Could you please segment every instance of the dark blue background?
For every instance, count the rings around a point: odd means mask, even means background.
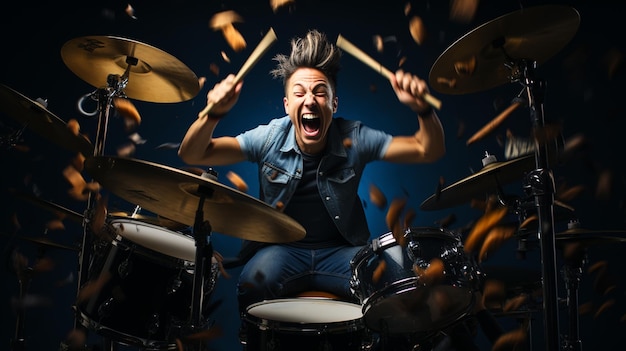
[[[402,68],[426,78],[437,57],[459,37],[487,21],[542,1],[480,1],[475,17],[469,24],[449,21],[449,1],[412,1],[412,12],[424,18],[428,39],[420,46],[411,39],[404,10],[405,1],[363,2],[298,0],[294,8],[273,13],[267,1],[140,1],[134,2],[136,20],[124,13],[126,2],[102,1],[71,3],[20,1],[2,13],[2,65],[0,82],[32,99],[46,98],[49,110],[64,121],[77,118],[84,133],[95,136],[96,120],[81,115],[76,107],[77,100],[96,89],[72,73],[62,61],[59,49],[69,40],[82,36],[115,35],[150,44],[176,57],[200,77],[208,77],[204,88],[190,101],[168,104],[134,101],[143,121],[136,131],[146,142],[136,147],[135,158],[181,168],[187,166],[177,157],[176,149],[157,147],[165,143],[179,143],[195,116],[205,106],[207,90],[228,73],[236,73],[270,26],[279,38],[246,77],[239,103],[219,125],[215,135],[234,135],[283,114],[281,82],[271,79],[272,56],[289,51],[289,39],[313,27],[325,31],[331,40],[340,34],[390,69],[396,69],[401,56],[408,57]],[[611,76],[607,59],[624,53],[624,40],[620,33],[622,6],[597,4],[574,0],[549,2],[574,6],[581,14],[581,25],[573,40],[538,68],[538,76],[547,82],[545,114],[549,119],[563,121],[563,139],[583,134],[588,141],[585,148],[565,164],[553,165],[556,184],[583,185],[586,189],[570,203],[577,211],[555,222],[556,233],[567,229],[567,217],[579,219],[585,229],[598,230],[625,230],[624,119],[623,62]],[[14,303],[19,294],[17,278],[11,264],[11,253],[16,251],[28,258],[31,266],[42,254],[57,263],[52,271],[34,276],[27,294],[44,299],[46,303],[26,310],[25,329],[28,350],[55,350],[73,326],[72,304],[76,295],[77,251],[43,247],[21,238],[47,236],[56,243],[73,246],[80,241],[82,230],[80,224],[65,220],[65,231],[44,233],[45,222],[55,217],[51,212],[27,202],[14,199],[6,190],[12,188],[37,193],[44,199],[82,214],[86,204],[71,199],[67,194],[69,187],[61,172],[75,155],[26,129],[24,139],[30,150],[25,152],[3,146],[1,232],[2,254],[0,307],[2,322],[0,349],[8,349],[15,327]],[[462,228],[483,214],[466,203],[445,210],[423,211],[418,206],[435,192],[440,177],[450,184],[480,169],[482,156],[488,151],[504,161],[503,138],[506,128],[521,137],[527,137],[532,126],[527,109],[517,109],[494,134],[468,147],[465,140],[503,110],[522,88],[516,84],[506,84],[492,89],[464,95],[448,95],[432,92],[444,105],[439,113],[446,132],[447,156],[432,165],[371,164],[366,170],[359,193],[364,201],[373,238],[386,233],[385,212],[369,202],[368,185],[376,184],[388,198],[408,197],[407,207],[417,210],[415,226],[437,226],[437,221],[454,213],[456,220],[449,228]],[[353,57],[344,53],[338,87],[339,105],[337,115],[361,121],[394,134],[412,134],[417,126],[414,114],[397,100],[386,79]],[[624,344],[624,289],[621,275],[623,243],[613,240],[589,247],[588,263],[606,260],[618,287],[607,296],[597,295],[592,275],[582,272],[579,302],[598,305],[613,297],[617,303],[600,317],[580,316],[582,346],[586,349],[618,349]],[[224,335],[208,344],[211,350],[232,350],[239,349],[235,286],[238,269],[231,269],[231,279],[220,278],[211,298],[223,301],[209,318],[223,329]],[[246,21],[235,25],[247,40],[247,49],[235,54],[220,34],[208,27],[210,16],[222,10],[236,10]],[[516,258],[516,242],[510,242],[483,264],[537,275],[542,269],[539,248],[531,249],[524,260]],[[110,122],[105,155],[116,155],[117,148],[129,142],[122,119],[115,115]],[[232,169],[250,185],[249,194],[256,197],[258,190],[254,165],[246,163],[217,168],[222,183],[230,185],[224,175]],[[241,240],[214,232],[213,247],[227,258],[236,255]],[[594,195],[599,173],[605,169],[613,173],[613,184],[609,198],[599,199]],[[543,314],[532,315],[532,338],[534,349],[543,349]],[[373,47],[373,35],[397,38],[380,53]],[[130,213],[135,207],[112,194],[108,205]],[[15,128],[17,121],[3,114],[1,122],[3,137]],[[566,334],[568,317],[565,309],[560,308],[560,329]],[[512,194],[522,193],[521,179],[505,188]],[[208,69],[211,62],[220,65],[218,78]],[[558,296],[565,299],[565,286],[559,277]],[[505,328],[513,328],[516,322],[501,318]],[[97,345],[101,342],[97,335],[90,335],[89,343]],[[219,52],[225,51],[232,61],[226,64]],[[11,218],[18,218],[22,228],[17,230]],[[479,340],[486,351],[489,347],[481,334]],[[69,277],[75,280],[60,284]]]

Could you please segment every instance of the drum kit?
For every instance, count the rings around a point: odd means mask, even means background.
[[[97,200],[91,195],[84,216],[39,199],[21,195],[25,199],[55,211],[62,211],[83,224],[84,233],[80,247],[63,247],[80,253],[75,322],[114,342],[150,350],[177,349],[176,341],[206,329],[206,301],[214,286],[217,274],[210,237],[213,231],[243,239],[271,243],[297,241],[305,236],[304,228],[285,214],[246,194],[220,183],[211,169],[201,175],[142,160],[103,155],[112,100],[117,97],[164,103],[185,101],[195,96],[200,89],[196,75],[176,58],[152,46],[129,39],[110,36],[87,36],[68,41],[60,51],[64,62],[74,74],[98,89],[89,96],[98,102],[98,130],[93,144],[86,138],[71,132],[66,123],[46,109],[45,103],[30,99],[6,86],[0,86],[1,110],[56,144],[85,156],[84,169],[104,188],[134,204],[166,218],[142,218],[138,216],[111,216],[107,224],[112,240],[103,240],[93,234],[89,224]],[[284,299],[251,305],[245,320],[253,325],[246,343],[269,345],[268,339],[292,345],[326,342],[327,349],[364,350],[370,348],[369,332],[429,336],[465,318],[471,311],[481,272],[475,262],[468,257],[458,236],[442,228],[406,228],[407,245],[400,245],[391,232],[374,239],[353,258],[351,285],[360,305],[329,299]],[[543,82],[534,79],[534,69],[564,47],[578,30],[579,13],[571,7],[546,5],[514,12],[486,23],[457,40],[437,59],[430,73],[430,87],[444,94],[466,94],[508,83],[522,84],[535,129],[543,127]],[[546,350],[560,350],[557,308],[555,247],[565,242],[586,240],[590,243],[626,240],[622,232],[598,234],[574,228],[563,233],[553,233],[552,177],[546,152],[540,146],[533,155],[487,165],[480,171],[438,191],[421,204],[422,210],[436,210],[457,206],[521,178],[526,178],[526,189],[533,198],[541,225],[537,229],[542,251],[542,281]],[[414,269],[427,269],[434,258],[443,261],[445,276],[439,285],[425,290]],[[568,350],[580,350],[576,320],[570,326]],[[168,229],[163,221],[192,227],[192,236]],[[96,293],[86,293],[92,284],[100,284]],[[571,285],[571,298],[576,304],[576,285]],[[387,268],[379,275],[378,269],[382,260]],[[15,340],[24,341],[20,334]]]

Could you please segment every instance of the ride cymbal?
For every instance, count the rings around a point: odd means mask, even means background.
[[[65,43],[61,50],[62,59],[71,71],[88,83],[99,88],[107,85],[109,75],[113,74],[122,77],[127,73],[128,81],[124,91],[129,98],[148,102],[169,103],[186,101],[196,96],[200,89],[198,78],[194,72],[173,56],[155,47],[134,40],[112,36],[87,36],[73,39]]]
[[[437,91],[448,94],[463,94],[486,90],[513,80],[517,74],[516,69],[520,60],[526,60],[540,65],[561,50],[573,37],[579,27],[580,17],[577,10],[569,6],[553,5],[542,5],[523,9],[501,16],[474,29],[456,41],[441,54],[431,69],[429,76],[430,86]]]
[[[89,140],[81,134],[76,135],[67,124],[48,110],[40,103],[32,100],[18,92],[0,83],[0,111],[8,115],[43,137],[60,146],[72,152],[79,152],[86,156],[92,155],[94,148]]]
[[[295,241],[305,237],[305,230],[298,222],[267,204],[244,193],[213,180],[174,168],[142,160],[114,157],[94,156],[86,159],[84,165],[86,171],[105,188],[122,198],[147,210],[177,222],[193,226],[200,203],[201,195],[205,197],[202,208],[204,220],[208,221],[213,231],[248,240],[273,243]]]
[[[496,193],[499,185],[504,185],[524,177],[525,172],[534,169],[535,161],[534,155],[527,155],[514,159],[501,162],[493,162],[485,166],[479,171],[442,189],[441,191],[432,195],[420,204],[420,209],[425,210],[438,210],[453,207],[470,201],[475,198],[484,198],[487,193]]]

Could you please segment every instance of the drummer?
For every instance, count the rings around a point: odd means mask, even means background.
[[[207,102],[214,105],[208,115],[198,117],[186,132],[177,154],[188,164],[217,166],[246,161],[257,163],[260,182],[260,199],[298,221],[306,231],[306,236],[299,241],[277,244],[244,241],[239,257],[245,264],[240,275],[237,288],[240,313],[245,313],[247,306],[260,301],[294,296],[301,292],[313,290],[331,293],[345,300],[357,302],[350,289],[351,268],[350,261],[370,237],[362,202],[357,193],[364,168],[370,162],[381,160],[398,163],[429,163],[439,160],[445,153],[445,139],[441,122],[433,108],[422,98],[429,90],[426,82],[416,75],[400,70],[390,77],[390,83],[400,103],[409,107],[413,114],[408,114],[407,120],[416,119],[417,131],[412,134],[393,136],[384,131],[371,128],[358,121],[334,116],[339,102],[336,89],[341,55],[340,49],[329,41],[324,33],[310,29],[305,36],[291,39],[291,53],[275,55],[276,67],[270,72],[274,78],[282,79],[284,91],[283,103],[286,115],[235,136],[214,137],[214,132],[221,118],[235,118],[227,115],[238,100],[244,84],[231,74],[207,92]]]

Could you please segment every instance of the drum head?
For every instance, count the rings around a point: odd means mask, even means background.
[[[346,302],[323,298],[295,298],[291,299],[282,299],[266,301],[254,304],[248,307],[247,313],[262,320],[269,320],[278,322],[310,324],[333,323],[356,320],[362,318],[361,306]]]
[[[172,257],[191,262],[195,262],[195,253],[196,251],[194,239],[181,233],[171,231],[152,224],[130,219],[113,219],[111,224],[120,236],[144,247],[164,254]]]

